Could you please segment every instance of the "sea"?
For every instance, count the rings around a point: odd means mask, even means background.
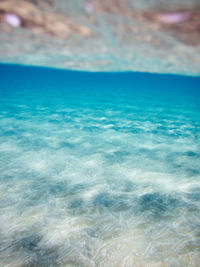
[[[0,64],[0,266],[7,267],[124,267],[200,267],[200,77],[132,72],[98,72],[85,72],[26,66]]]

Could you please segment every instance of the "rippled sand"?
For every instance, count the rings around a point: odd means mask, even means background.
[[[39,69],[1,66],[2,80],[0,88],[0,242],[0,266],[87,266],[110,266],[186,267],[200,265],[200,215],[199,211],[200,195],[200,104],[199,78],[193,78],[138,74],[86,74]]]

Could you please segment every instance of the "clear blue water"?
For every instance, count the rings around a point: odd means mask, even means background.
[[[75,266],[88,267],[92,266],[115,267],[121,266],[152,267],[164,266],[177,267],[200,266],[200,78],[177,76],[134,73],[86,73],[27,67],[0,65],[1,82],[0,87],[0,266]]]

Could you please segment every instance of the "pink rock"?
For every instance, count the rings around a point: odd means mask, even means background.
[[[157,15],[156,14],[156,19],[164,23],[170,24],[177,23],[184,21],[188,19],[190,15],[189,12],[182,12],[178,13],[161,13]]]
[[[94,13],[95,7],[94,9],[94,5],[90,2],[87,2],[85,5],[85,10],[90,14]]]
[[[13,27],[20,27],[21,25],[21,20],[19,16],[13,13],[8,13],[4,14],[4,21],[6,22]]]

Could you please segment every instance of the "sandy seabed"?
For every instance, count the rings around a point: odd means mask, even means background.
[[[199,78],[181,77],[169,78],[169,84],[158,75],[144,76],[143,83],[138,82],[138,74],[112,74],[111,80],[108,74],[76,74],[66,72],[10,67],[3,75],[0,93],[0,246],[0,266],[74,266],[108,266],[183,267],[200,266],[200,234],[199,230],[200,220],[199,206],[200,198],[200,105]],[[72,75],[77,75],[77,80]]]

